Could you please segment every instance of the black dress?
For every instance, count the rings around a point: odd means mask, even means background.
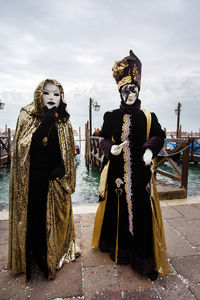
[[[101,251],[109,252],[111,259],[116,261],[119,264],[131,264],[133,268],[144,274],[149,274],[154,270],[154,266],[152,236],[152,216],[150,200],[150,186],[149,182],[151,177],[150,167],[145,166],[142,158],[146,148],[151,149],[155,157],[163,145],[165,135],[154,113],[151,114],[152,119],[149,140],[146,142],[147,122],[144,112],[140,109],[128,114],[119,109],[113,111],[105,113],[104,118],[104,122],[100,137],[104,138],[100,146],[110,162],[108,177],[108,193],[99,246]],[[110,148],[113,143],[117,145],[126,140],[130,141],[124,146],[120,155],[116,156],[110,154]],[[119,217],[118,214],[118,200],[116,192],[116,179],[120,179],[121,183],[122,193],[119,199]],[[117,233],[118,235],[118,247],[116,255],[116,247]]]
[[[26,274],[29,281],[31,274],[31,262],[32,258],[35,260],[39,267],[48,276],[47,262],[46,259],[47,251],[46,228],[46,219],[47,199],[49,183],[52,171],[56,170],[56,167],[62,165],[62,160],[60,151],[58,135],[56,127],[54,126],[48,131],[48,143],[45,147],[41,140],[47,135],[45,131],[41,130],[41,125],[33,135],[30,150],[30,164],[29,187],[28,209],[27,214],[27,227],[26,250],[27,270]]]

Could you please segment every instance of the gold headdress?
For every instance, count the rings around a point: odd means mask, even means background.
[[[112,69],[113,73],[113,77],[114,77],[118,86],[119,91],[121,87],[128,83],[133,83],[137,85],[140,91],[141,79],[141,67],[142,65],[140,61],[134,53],[130,49],[130,56],[128,56],[124,58],[120,61],[116,61],[113,68]]]

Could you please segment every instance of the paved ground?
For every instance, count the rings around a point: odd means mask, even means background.
[[[31,281],[27,284],[23,275],[15,277],[6,271],[7,257],[8,227],[8,221],[4,219],[3,215],[0,215],[0,247],[0,300],[14,299],[29,299],[33,300],[54,299],[84,299],[88,300],[97,299],[120,299],[151,300],[149,299],[176,300],[182,299],[186,300],[195,299],[200,299],[200,233],[199,229],[200,223],[200,197],[194,197],[185,199],[161,201],[167,244],[168,248],[167,253],[171,267],[172,274],[164,278],[160,277],[157,281],[153,282],[135,272],[128,266],[116,266],[110,259],[108,255],[91,249],[91,240],[96,207],[84,207],[74,208],[74,215],[77,241],[82,250],[82,255],[75,262],[64,265],[62,269],[58,272],[55,280],[49,281],[43,278],[43,274],[36,268]]]

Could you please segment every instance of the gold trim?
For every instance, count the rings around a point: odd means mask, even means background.
[[[124,157],[124,187],[126,196],[126,200],[128,209],[129,225],[129,230],[132,235],[133,235],[133,219],[132,208],[132,204],[131,200],[132,194],[131,189],[132,191],[131,171],[130,162],[130,154],[129,143],[127,143],[124,148],[123,159]],[[126,114],[125,114],[123,118],[122,132],[121,139],[123,142],[127,140],[128,140],[128,138],[130,127],[130,115]]]
[[[134,64],[132,72],[134,81],[136,81],[138,84],[140,88],[141,80],[141,76],[138,71],[137,67],[138,66]]]
[[[92,245],[92,249],[97,249],[99,248],[99,244],[100,240],[101,232],[104,216],[107,199],[107,190],[106,188],[105,196],[105,200],[99,202],[99,203],[96,214],[94,224],[93,232]]]
[[[109,170],[110,161],[108,161],[106,165],[104,167],[102,171],[100,176],[100,180],[98,190],[99,195],[104,199],[105,195],[105,194],[107,183],[108,170]]]
[[[147,110],[142,108],[141,110],[142,110],[146,117],[147,122],[147,126],[146,139],[147,141],[149,138],[151,123],[151,113]]]
[[[119,81],[117,85],[118,86],[118,90],[119,89],[124,85],[128,83],[131,83],[132,79],[131,76],[125,76],[127,77],[123,77],[122,80]]]
[[[162,218],[162,216],[159,199],[157,190],[156,185],[155,175],[153,173],[152,175],[152,182],[153,194],[150,199],[151,200],[152,216],[153,241],[154,259],[155,268],[159,274],[159,275],[164,276],[166,276],[171,272],[169,264],[167,259],[166,252],[166,245],[164,229]]]

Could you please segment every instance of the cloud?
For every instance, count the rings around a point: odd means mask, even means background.
[[[100,127],[106,110],[117,108],[120,102],[119,94],[114,80],[112,76],[112,68],[115,60],[121,60],[132,49],[142,61],[142,86],[140,96],[143,106],[157,114],[162,125],[171,130],[176,129],[176,116],[174,112],[178,102],[182,102],[181,120],[184,130],[198,130],[200,105],[198,100],[200,96],[199,82],[200,68],[200,60],[199,11],[200,5],[198,0],[193,0],[189,2],[185,0],[171,0],[164,2],[157,0],[148,1],[92,0],[80,0],[74,1],[64,0],[54,1],[24,0],[12,1],[8,0],[1,3],[0,17],[1,21],[0,32],[1,43],[0,56],[0,96],[6,104],[4,110],[0,112],[0,126],[7,124],[14,128],[20,107],[31,102],[35,88],[44,78],[54,78],[60,81],[64,87],[72,122],[76,128],[84,125],[88,118],[88,103],[90,96],[98,101],[101,106],[99,113],[93,112],[93,121],[94,127]]]

